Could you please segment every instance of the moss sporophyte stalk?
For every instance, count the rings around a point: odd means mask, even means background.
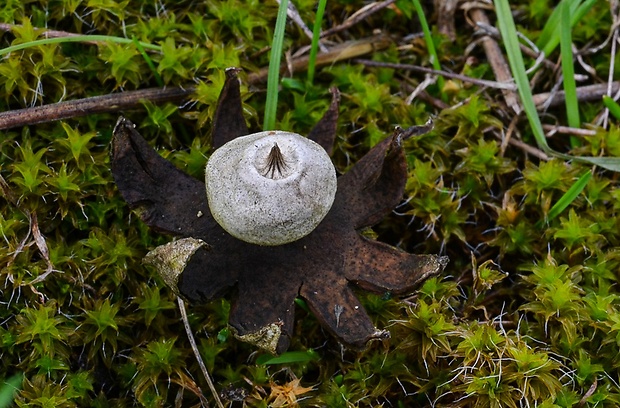
[[[187,175],[162,158],[146,143],[127,119],[120,118],[115,129],[112,151],[112,171],[121,194],[149,226],[180,238],[151,251],[144,260],[153,265],[175,292],[192,302],[209,302],[234,287],[229,323],[237,337],[274,353],[280,353],[287,349],[293,332],[295,297],[301,296],[323,326],[344,344],[361,349],[371,340],[388,338],[389,332],[376,328],[349,286],[354,285],[373,292],[400,295],[412,293],[424,280],[441,272],[447,263],[447,258],[433,255],[414,255],[362,236],[359,230],[377,223],[400,202],[407,177],[407,169],[402,144],[406,138],[428,132],[430,125],[398,129],[375,147],[345,174],[338,178],[329,157],[335,137],[333,122],[337,120],[338,93],[334,91],[334,100],[328,112],[306,138],[290,132],[270,131],[247,135],[247,129],[231,127],[227,123],[244,124],[236,70],[230,69],[218,104],[213,134],[214,151],[206,165],[206,184]]]

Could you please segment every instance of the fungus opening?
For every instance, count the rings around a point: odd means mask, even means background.
[[[271,149],[267,157],[267,162],[264,171],[263,176],[269,178],[274,179],[275,172],[277,171],[280,176],[282,176],[282,172],[287,168],[287,164],[285,159],[277,143],[274,143],[274,145]]]

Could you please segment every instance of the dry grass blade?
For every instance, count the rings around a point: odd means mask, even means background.
[[[513,82],[512,74],[506,61],[496,40],[489,36],[485,36],[482,42],[485,53],[498,82],[503,83]],[[505,89],[502,92],[507,105],[509,107],[517,114],[518,114],[523,110],[519,104],[516,93],[513,90]],[[478,8],[471,11],[471,17],[476,24],[482,24],[489,25],[490,23],[484,10]]]
[[[183,322],[190,344],[198,363],[216,403],[219,408],[225,408],[214,385],[210,375],[202,358],[199,351],[189,322],[185,305],[184,301],[178,296],[177,299]]]

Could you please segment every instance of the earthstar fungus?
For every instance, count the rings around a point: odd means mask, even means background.
[[[240,240],[259,245],[280,245],[295,241],[311,233],[327,214],[334,201],[337,185],[336,171],[329,156],[323,148],[313,141],[294,133],[279,131],[268,131],[235,138],[214,151],[207,163],[205,173],[206,194],[210,211],[217,222],[229,233]]]
[[[407,176],[407,167],[402,143],[403,139],[428,132],[432,125],[415,126],[405,130],[399,129],[374,147],[346,173],[337,178],[337,188],[330,208],[312,231],[285,244],[270,242],[260,245],[236,238],[218,223],[210,210],[204,183],[184,173],[157,154],[138,133],[131,122],[121,117],[114,130],[111,157],[112,173],[122,196],[146,224],[155,230],[180,238],[149,252],[144,262],[154,265],[166,283],[179,295],[191,302],[207,302],[231,292],[229,324],[237,337],[273,353],[281,353],[287,349],[293,332],[295,297],[303,298],[322,325],[344,344],[361,349],[371,340],[389,337],[389,332],[375,328],[350,286],[378,293],[409,295],[427,278],[439,274],[448,262],[448,258],[434,255],[414,255],[361,235],[358,230],[376,224],[401,201]],[[248,134],[243,115],[236,69],[228,69],[226,82],[219,98],[213,125],[213,158],[228,143]],[[334,89],[331,107],[307,137],[330,155],[335,138],[339,93]],[[284,180],[290,160],[279,141],[267,143],[267,166],[259,168],[261,177]],[[207,164],[207,184],[219,177],[217,172],[210,172]],[[274,157],[276,143],[282,157]]]

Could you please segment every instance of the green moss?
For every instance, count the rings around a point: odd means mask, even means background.
[[[341,349],[308,311],[298,307],[291,352],[312,351],[313,359],[259,365],[255,349],[234,339],[227,331],[228,301],[190,307],[190,322],[217,389],[246,395],[246,406],[268,407],[285,386],[313,387],[297,396],[301,406],[316,406],[595,407],[620,406],[620,293],[616,284],[620,262],[620,188],[616,175],[596,168],[584,190],[557,217],[548,219],[549,210],[589,168],[581,163],[539,159],[504,141],[512,123],[510,138],[531,142],[530,126],[503,106],[502,92],[450,79],[443,89],[430,85],[424,98],[405,102],[422,77],[399,69],[367,68],[349,60],[318,67],[312,84],[306,82],[306,72],[283,73],[276,122],[281,129],[307,133],[329,105],[329,87],[338,86],[342,94],[339,135],[332,159],[342,173],[398,124],[404,127],[436,119],[433,132],[405,141],[410,174],[402,206],[366,234],[415,253],[444,253],[452,258],[444,276],[427,280],[414,296],[405,300],[369,295],[360,298],[377,326],[390,328],[391,339],[360,352]],[[16,406],[190,406],[213,401],[188,342],[171,291],[141,260],[149,250],[170,240],[147,229],[119,196],[109,170],[109,140],[119,111],[4,130],[0,142],[0,302],[0,380],[23,379],[15,398]],[[259,1],[141,2],[103,0],[7,1],[0,7],[0,22],[17,25],[0,36],[1,49],[41,38],[42,28],[132,38],[161,47],[161,52],[146,48],[153,69],[134,43],[69,43],[40,45],[5,54],[0,61],[0,111],[6,111],[128,90],[164,86],[196,86],[191,103],[154,105],[146,100],[140,108],[124,111],[159,152],[189,174],[201,179],[210,148],[211,122],[226,66],[240,66],[246,119],[252,131],[260,129],[265,106],[263,83],[247,84],[248,75],[267,65],[278,5]],[[410,3],[400,2],[329,39],[338,42],[368,37],[377,29],[390,34],[395,43],[371,59],[431,66],[423,39],[407,37],[418,22]],[[453,41],[438,33],[432,8],[427,13],[443,68],[489,80],[494,77],[482,49],[470,45],[473,33],[458,10],[457,38]],[[556,135],[548,139],[555,150],[573,154],[619,156],[619,124],[612,118],[608,130],[595,125],[603,103],[579,106],[581,117],[593,131],[581,138],[581,146],[572,148],[568,137]],[[613,21],[604,2],[574,25],[573,40],[578,49],[604,42]],[[538,0],[513,2],[517,23],[531,40],[537,40],[553,8]],[[329,29],[366,5],[359,0],[329,2],[322,28]],[[311,42],[297,25],[287,24],[284,49],[295,52]],[[580,56],[600,74],[609,70],[611,54],[605,49]],[[551,91],[555,80],[551,71],[539,71],[534,92]],[[306,24],[313,25],[316,1],[294,2]],[[559,123],[564,124],[563,106],[548,111]],[[437,110],[432,103],[443,98],[451,107]]]

